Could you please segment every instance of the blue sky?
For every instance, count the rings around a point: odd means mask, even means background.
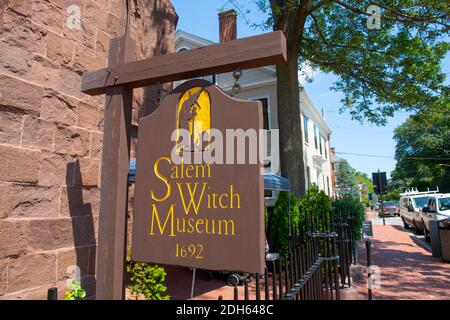
[[[389,120],[387,125],[383,127],[374,126],[367,123],[360,124],[359,122],[353,121],[348,113],[339,113],[341,94],[329,89],[334,82],[335,76],[318,72],[314,76],[314,82],[303,84],[318,110],[324,108],[326,120],[333,131],[330,144],[335,147],[337,152],[385,156],[390,157],[394,156],[395,143],[393,139],[393,130],[407,119],[408,114],[402,111],[396,113],[394,117]],[[188,32],[213,41],[218,42],[218,10],[228,1],[224,0],[196,0],[193,7],[193,1],[181,0],[171,0],[179,16],[178,29]],[[371,178],[371,173],[379,169],[388,173],[395,168],[395,160],[391,158],[378,158],[339,154],[342,158],[346,158],[356,170],[368,173]],[[238,14],[238,37],[240,38],[263,33],[264,31],[252,28],[250,24],[262,22],[265,17],[251,5],[247,5],[251,12],[245,14],[246,21],[242,16]],[[450,66],[450,60],[448,56],[444,63],[444,71],[449,72]],[[226,9],[233,8],[228,5]]]

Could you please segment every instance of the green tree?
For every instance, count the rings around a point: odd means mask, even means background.
[[[359,186],[360,186],[360,190],[362,199],[362,201],[365,205],[369,205],[369,193],[373,193],[374,192],[374,188],[372,180],[368,177],[366,173],[364,173],[356,171],[355,173],[355,177]]]
[[[299,219],[299,202],[297,198],[294,194],[283,191],[279,193],[274,209],[273,215],[269,220],[267,236],[271,253],[272,252],[278,252],[283,256],[287,255],[289,242],[289,225],[292,231],[293,226],[298,225]]]
[[[388,200],[395,201],[399,201],[400,195],[400,189],[391,189],[393,190],[389,190],[387,194],[383,197],[383,200],[390,201]]]
[[[290,225],[291,235],[295,232],[298,234],[303,234],[307,231],[305,226],[313,220],[313,215],[316,226],[322,229],[324,213],[330,210],[330,198],[313,183],[308,189],[306,194],[300,201],[294,194],[286,192],[280,192],[277,199],[272,215],[269,219],[267,237],[271,252],[275,252],[280,253],[282,257],[287,255],[289,248],[289,227]]]
[[[385,124],[387,117],[393,116],[395,111],[399,109],[414,111],[436,104],[448,105],[449,92],[448,87],[444,85],[445,77],[441,70],[440,64],[449,49],[449,44],[446,40],[449,24],[450,7],[446,1],[438,0],[344,0],[255,0],[259,9],[268,16],[267,20],[257,25],[265,29],[282,30],[287,38],[287,62],[276,66],[277,84],[281,174],[290,179],[295,195],[302,196],[305,192],[305,173],[303,161],[303,147],[300,117],[298,69],[306,65],[336,75],[338,79],[332,89],[344,93],[341,110],[346,110],[357,120],[366,120],[379,124]],[[369,28],[376,17],[368,8],[374,5],[380,9],[381,29]],[[226,2],[241,5],[238,0],[232,1]]]
[[[424,110],[415,115],[409,117],[403,124],[396,128],[394,138],[396,142],[395,157],[397,161],[395,170],[393,171],[392,176],[396,184],[402,187],[416,187],[420,189],[433,188],[438,185],[441,191],[450,191],[450,106],[441,106]]]
[[[354,197],[359,197],[359,193],[358,180],[357,182],[355,171],[349,164],[345,159],[341,159],[338,163],[338,171],[336,175],[336,181],[335,185],[337,194],[342,196],[343,195]]]

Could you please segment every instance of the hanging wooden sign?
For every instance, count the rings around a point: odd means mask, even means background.
[[[223,270],[247,272],[263,272],[265,251],[262,162],[259,157],[259,133],[263,126],[261,102],[238,100],[230,97],[215,85],[203,80],[191,80],[181,85],[170,93],[159,108],[152,114],[140,120],[136,166],[135,206],[133,224],[132,259],[138,261],[192,267],[213,270]]]
[[[231,41],[198,49],[168,54],[133,62],[136,43],[127,35],[111,39],[110,43],[108,67],[83,73],[81,91],[86,94],[93,95],[105,94],[104,131],[102,156],[101,197],[99,220],[96,278],[96,299],[121,299],[125,297],[124,282],[124,273],[127,221],[127,196],[133,88],[220,73],[230,72],[238,68],[242,70],[286,62],[286,40],[281,30],[270,33]],[[163,262],[161,250],[170,249],[166,242],[164,247],[155,245],[153,237],[144,236],[145,223],[149,223],[145,212],[151,216],[152,212],[144,211],[153,206],[144,201],[150,201],[145,190],[145,176],[149,177],[156,192],[162,192],[161,178],[157,181],[144,170],[153,170],[148,165],[152,155],[145,155],[154,141],[160,148],[159,139],[168,140],[160,134],[165,133],[170,126],[177,126],[175,114],[166,114],[160,106],[155,114],[163,113],[159,116],[169,121],[164,124],[155,124],[159,130],[146,129],[142,124],[142,130],[153,136],[140,132],[140,139],[147,141],[147,146],[142,142],[142,158],[148,157],[149,160],[140,160],[142,164],[138,172],[139,190],[140,204],[137,208],[137,221],[141,221],[142,226],[135,225],[134,253],[135,259]],[[226,100],[223,93],[213,86],[204,84],[207,91],[198,93],[200,100],[208,96],[212,104],[210,109],[211,125],[218,124],[240,125],[240,118],[254,111],[255,102],[244,103],[233,100]],[[241,191],[243,180],[250,177],[240,172],[241,167],[235,169],[226,171],[224,181],[234,176],[234,186],[240,190],[239,196],[242,201],[239,214],[249,214],[246,209],[257,210],[246,202],[253,203],[255,195]],[[243,227],[241,217],[235,226],[235,236],[231,242],[211,241],[214,244],[203,247],[204,253],[224,249],[219,245],[235,246],[237,241],[251,241],[252,248],[260,248],[261,236],[255,241],[254,234],[241,236]],[[217,266],[219,257],[215,254],[204,259],[207,263],[185,258],[184,262],[170,260],[168,263],[187,265],[208,266],[239,271],[235,263],[224,264],[222,268]],[[189,114],[183,113],[181,125],[190,130],[195,142],[195,133],[203,130],[203,126],[189,127]],[[246,106],[246,109],[230,113],[223,112],[222,103],[228,103],[227,107],[238,105]],[[173,109],[181,87],[164,103]],[[186,245],[179,247],[179,258],[193,251],[193,246]],[[252,174],[245,187],[253,190],[256,177]],[[256,211],[252,211],[243,223],[253,223]],[[192,169],[188,166],[180,182],[189,177]],[[243,257],[243,270],[251,265],[247,262],[254,259]],[[238,250],[232,261],[237,261],[241,258],[242,250]],[[152,256],[146,245],[150,245],[158,252]],[[217,119],[216,105],[225,119]],[[221,219],[221,232],[225,233],[224,219]],[[160,160],[161,167],[167,164],[165,160]],[[178,235],[178,240],[191,240]],[[262,200],[258,211],[262,216]],[[225,201],[226,195],[215,201]],[[178,206],[174,210],[174,217],[180,205],[177,201]],[[260,268],[263,254],[260,254],[259,266]],[[210,239],[209,235],[205,238],[198,239],[202,241]],[[250,126],[250,122],[243,122],[244,126]],[[262,229],[262,225],[257,225],[259,233]],[[223,258],[227,263],[230,254]],[[232,207],[228,212],[232,213],[236,208]],[[165,239],[162,233],[158,239]],[[250,254],[259,255],[253,250]],[[257,186],[262,188],[261,180]],[[202,222],[198,222],[201,231]],[[219,174],[221,169],[214,169]],[[245,242],[244,247],[250,246]],[[166,149],[157,149],[162,152]]]

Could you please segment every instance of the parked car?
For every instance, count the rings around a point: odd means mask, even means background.
[[[413,227],[418,234],[423,233],[424,229],[424,225],[423,220],[420,215],[422,208],[427,204],[429,197],[437,193],[425,192],[408,192],[401,195],[400,202],[400,216],[403,222],[405,229]]]
[[[430,196],[427,202],[426,206],[423,207],[420,216],[423,222],[424,228],[424,235],[426,240],[430,242],[430,222],[438,220],[439,221],[447,219],[450,219],[450,193],[445,194],[438,194]]]
[[[393,201],[384,201],[380,207],[379,211],[379,215],[380,217],[391,216],[399,216],[400,214],[400,208],[398,204]]]

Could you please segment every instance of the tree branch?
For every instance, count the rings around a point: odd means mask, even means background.
[[[389,7],[384,6],[377,1],[375,1],[371,0],[370,2],[375,5],[381,8],[394,14],[399,17],[405,18],[406,20],[395,19],[398,21],[409,22],[415,21],[419,22],[423,22],[434,23],[447,27],[449,27],[449,25],[444,23],[438,22],[437,19],[442,19],[447,17],[447,15],[445,14],[435,17],[422,17],[412,16],[393,9]]]
[[[326,4],[331,2],[331,0],[322,0],[317,3],[310,6],[307,11],[307,15],[311,14],[313,12],[322,6]]]
[[[435,20],[430,20],[418,17],[410,16],[386,7],[381,5],[375,1],[371,1],[371,3],[380,7],[397,15],[398,17],[391,17],[384,15],[384,19],[395,22],[405,23],[408,22],[424,22],[433,23],[444,26],[448,29],[449,25]],[[371,16],[372,14],[339,0],[331,0],[335,3],[353,12],[358,14],[367,16]],[[444,14],[443,16],[439,16],[434,18],[435,19],[445,18],[447,16]],[[399,17],[405,18],[404,20],[397,18]]]
[[[371,16],[371,14],[356,7],[350,5],[342,1],[338,0],[333,0],[333,2],[345,8],[358,14],[369,16]]]

